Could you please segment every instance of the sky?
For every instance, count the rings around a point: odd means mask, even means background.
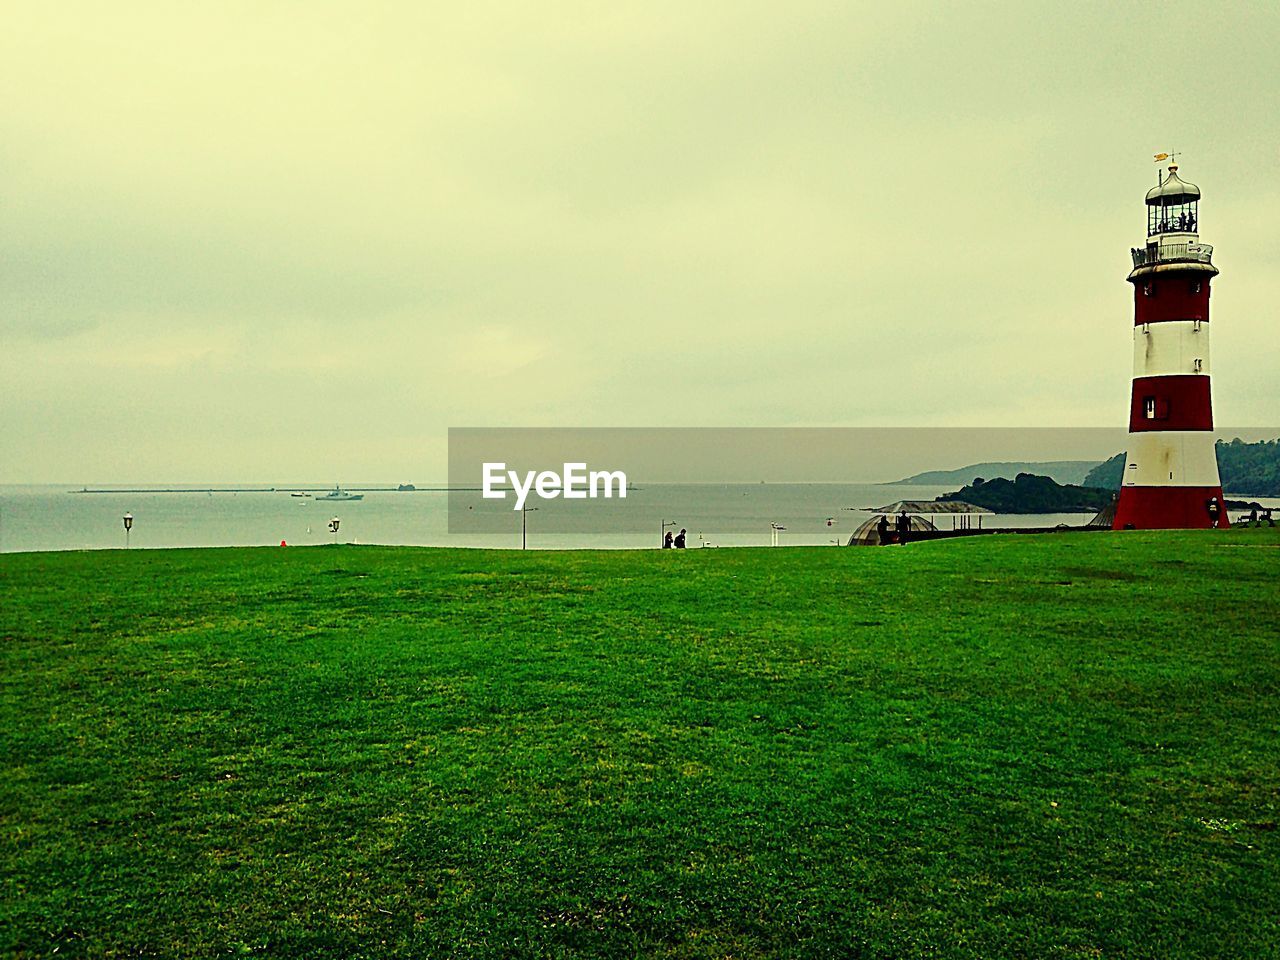
[[[1216,423],[1265,427],[1279,419],[1280,168],[1280,10],[1263,3],[420,3],[28,3],[8,9],[0,50],[0,483],[214,481],[424,482],[444,477],[450,426],[1115,426],[1126,422],[1133,350],[1129,248],[1145,241],[1144,192],[1156,182],[1155,152],[1179,150],[1180,175],[1202,187],[1201,240],[1214,245],[1213,368]]]

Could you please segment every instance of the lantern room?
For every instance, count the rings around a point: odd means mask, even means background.
[[[1148,210],[1148,237],[1169,233],[1198,233],[1198,202],[1200,198],[1200,190],[1196,185],[1183,181],[1177,174],[1177,165],[1169,165],[1168,176],[1146,194],[1146,203]]]

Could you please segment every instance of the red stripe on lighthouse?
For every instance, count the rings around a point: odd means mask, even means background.
[[[1208,529],[1213,525],[1208,505],[1211,498],[1216,498],[1218,505],[1218,527],[1230,527],[1221,487],[1150,487],[1127,486],[1121,487],[1113,529]]]
[[[1135,309],[1135,325],[1178,320],[1194,320],[1209,321],[1209,293],[1210,285],[1208,275],[1191,275],[1155,276],[1134,281]]]
[[[1208,430],[1213,428],[1209,377],[1201,375],[1177,375],[1173,376],[1141,377],[1133,379],[1129,432]]]

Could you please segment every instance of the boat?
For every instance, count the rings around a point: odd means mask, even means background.
[[[322,496],[313,498],[318,501],[358,501],[363,499],[363,494],[357,494],[349,493],[336,486],[334,490]]]
[[[312,497],[312,494],[308,492],[298,492],[293,492],[289,495],[294,498],[308,498]]]

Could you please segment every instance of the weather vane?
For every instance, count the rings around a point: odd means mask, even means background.
[[[1154,155],[1154,162],[1160,162],[1165,160],[1169,160],[1176,165],[1176,158],[1181,155],[1181,152],[1168,152],[1166,153],[1158,153]]]

